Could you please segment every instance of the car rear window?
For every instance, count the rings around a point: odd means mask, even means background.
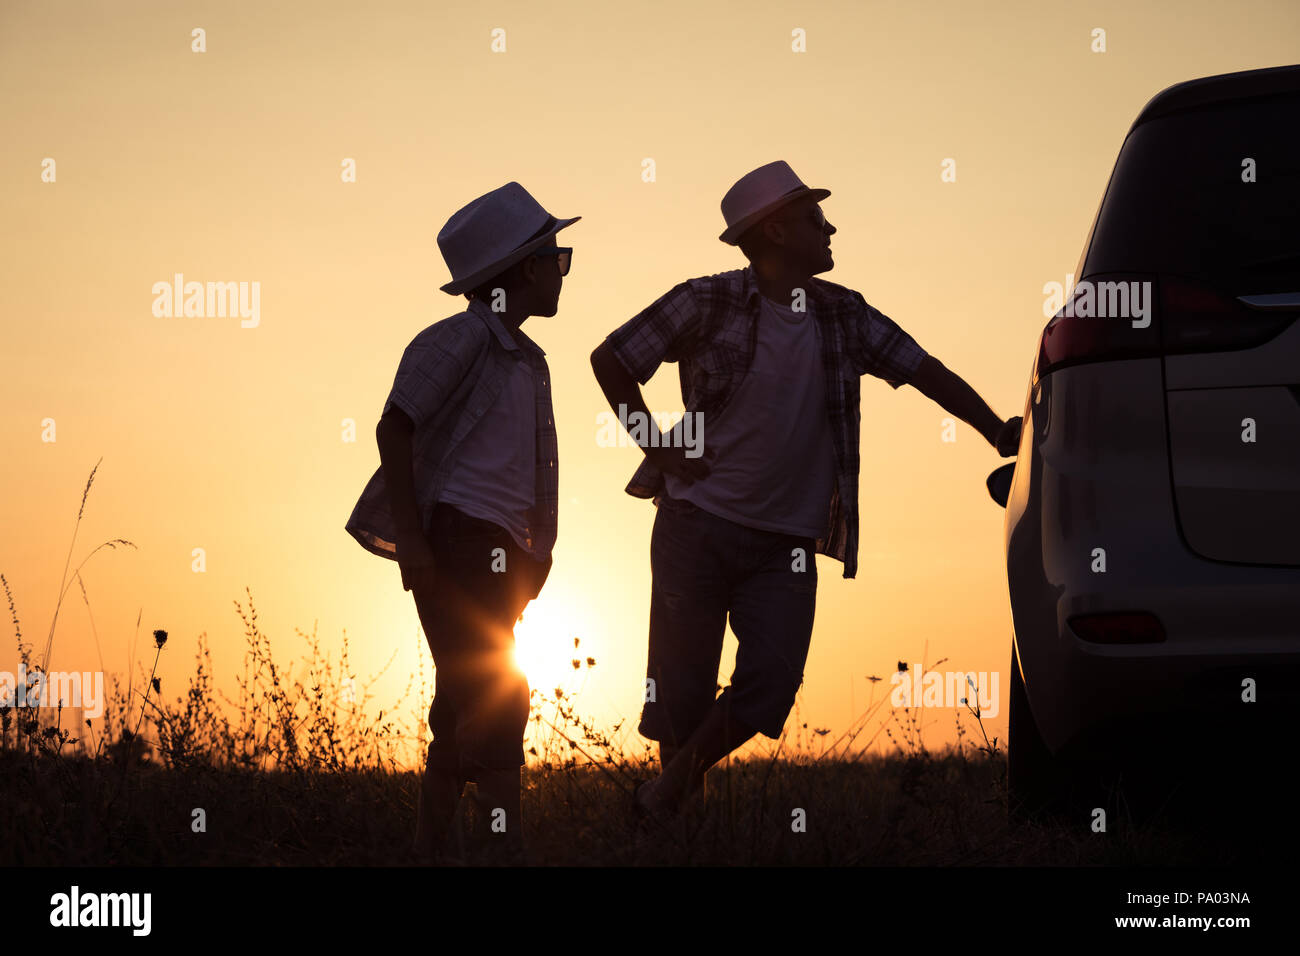
[[[1195,278],[1230,295],[1300,291],[1300,95],[1289,94],[1201,108],[1152,120],[1135,129],[1122,147],[1097,223],[1084,272],[1150,272]],[[1243,181],[1244,160],[1253,159],[1255,182]]]

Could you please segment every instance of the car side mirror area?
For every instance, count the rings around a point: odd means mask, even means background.
[[[989,493],[993,500],[1002,507],[1006,507],[1016,465],[1014,461],[1002,466],[990,473],[986,481]]]

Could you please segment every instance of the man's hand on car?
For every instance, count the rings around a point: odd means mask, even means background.
[[[1016,416],[1005,421],[997,434],[995,446],[1000,456],[1008,457],[1016,454],[1020,443],[1022,424],[1022,416]]]

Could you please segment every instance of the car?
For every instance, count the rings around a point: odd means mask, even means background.
[[[1005,509],[1005,553],[1012,626],[1007,776],[1013,810],[1020,814],[1054,806],[1082,787],[1088,807],[1116,767],[1182,769],[1195,787],[1212,772],[1238,777],[1252,770],[1243,753],[1287,747],[1282,716],[1297,712],[1300,668],[1300,64],[1200,78],[1170,86],[1149,100],[1127,132],[1075,269],[1078,280],[1042,332],[1034,353],[1017,458],[988,476],[989,492]]]

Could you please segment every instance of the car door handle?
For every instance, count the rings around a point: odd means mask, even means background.
[[[1269,294],[1247,295],[1238,296],[1236,300],[1252,309],[1266,311],[1291,311],[1300,310],[1300,292],[1286,292]]]

